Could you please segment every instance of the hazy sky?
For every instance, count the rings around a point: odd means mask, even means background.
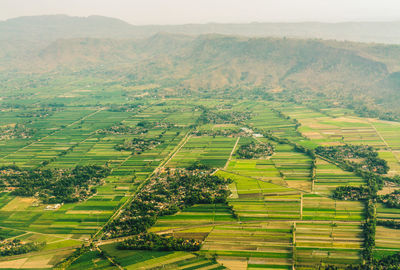
[[[133,24],[172,24],[218,22],[252,22],[317,21],[335,22],[340,21],[381,20],[400,20],[400,0],[0,0],[0,20],[21,16],[51,14],[65,14],[77,16],[101,15],[119,18]]]

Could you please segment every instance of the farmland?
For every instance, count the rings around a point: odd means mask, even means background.
[[[169,163],[167,166],[177,168],[182,167],[184,168],[197,161],[209,166],[218,167],[223,167],[226,161],[230,154],[235,143],[235,139],[231,138],[218,137],[201,136],[203,137],[191,137]]]
[[[304,270],[364,270],[399,269],[400,261],[400,47],[391,23],[301,23],[203,24],[134,26],[120,20],[101,16],[73,17],[66,15],[46,15],[0,20],[0,269],[146,269],[255,270],[259,269]],[[228,10],[237,4],[221,5],[226,12],[224,19],[235,19]],[[160,14],[176,15],[162,5]],[[30,5],[20,5],[28,14]],[[113,3],[113,13],[120,5]]]
[[[148,269],[158,267],[178,269],[310,269],[323,263],[341,266],[361,263],[364,244],[363,227],[365,216],[365,202],[333,199],[332,193],[337,187],[366,185],[365,179],[326,158],[301,150],[300,146],[312,150],[320,145],[367,144],[373,146],[390,167],[387,177],[398,175],[400,166],[399,159],[400,143],[398,123],[358,117],[351,112],[330,109],[318,111],[298,104],[248,100],[232,101],[164,99],[162,103],[149,97],[143,101],[120,108],[85,103],[77,106],[78,101],[43,116],[23,116],[30,110],[22,108],[1,111],[0,125],[21,124],[35,132],[31,136],[0,139],[0,166],[17,166],[25,170],[69,170],[79,166],[97,165],[109,168],[111,172],[94,187],[95,192],[87,198],[76,202],[46,203],[38,196],[16,196],[13,188],[5,186],[0,194],[0,236],[5,239],[18,239],[24,242],[47,242],[42,250],[9,257],[0,257],[0,267],[31,268],[51,268],[64,263],[68,269],[118,269]],[[127,237],[104,239],[109,225],[120,218],[150,182],[155,186],[162,175],[185,172],[191,166],[194,174],[208,174],[229,180],[226,188],[229,192],[226,201],[183,203],[182,207],[168,213],[159,215],[146,231],[164,236],[202,241],[202,245],[199,251],[120,250],[117,245]],[[400,251],[397,229],[377,226],[374,253],[377,258]],[[377,203],[377,220],[400,220],[400,210]],[[246,158],[237,153],[246,145],[263,145],[268,153]],[[128,141],[141,142],[157,142],[146,148],[117,148]],[[75,257],[74,252],[82,246],[90,247]],[[246,117],[240,118],[236,112],[246,110]],[[210,108],[202,112],[201,102]],[[206,124],[207,117],[215,117]]]

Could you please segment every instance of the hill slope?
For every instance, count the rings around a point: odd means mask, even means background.
[[[399,82],[400,63],[399,58],[400,46],[368,45],[358,43],[278,38],[252,38],[216,35],[189,36],[166,34],[157,34],[147,39],[139,40],[128,40],[86,38],[58,39],[47,46],[15,59],[4,62],[0,67],[4,71],[11,70],[23,73],[35,73],[44,74],[57,72],[63,74],[83,72],[87,74],[103,74],[102,77],[112,74],[120,80],[133,80],[137,83],[157,81],[162,84],[171,84],[181,89],[190,89],[195,91],[214,90],[228,88],[240,88],[244,91],[261,87],[267,91],[273,89],[286,89],[291,91],[294,96],[305,98],[306,92],[312,95],[322,94],[332,100],[355,101],[376,107],[389,108],[393,111],[400,111],[397,105],[400,99]]]
[[[66,74],[93,76],[99,76],[113,80],[129,80],[136,84],[146,82],[166,84],[178,89],[188,89],[192,91],[214,91],[218,89],[241,89],[245,91],[260,87],[266,91],[284,88],[286,97],[297,100],[305,100],[323,96],[333,102],[353,103],[362,110],[376,109],[400,113],[398,106],[400,99],[400,46],[349,42],[265,37],[244,37],[215,34],[195,35],[208,32],[252,35],[256,36],[271,35],[313,36],[346,39],[365,39],[361,36],[377,41],[390,41],[385,37],[400,38],[400,23],[359,23],[325,24],[308,23],[298,24],[245,24],[226,25],[220,24],[165,26],[133,26],[120,20],[97,16],[83,18],[60,15],[47,16],[23,17],[0,22],[0,71],[25,74],[39,74],[45,77]],[[193,35],[158,33],[160,30],[175,33],[189,33]],[[7,89],[7,75],[3,75]]]
[[[117,19],[102,16],[74,17],[63,15],[46,15],[44,16],[20,17],[0,22],[0,40],[26,40],[35,42],[52,41],[61,38],[91,37],[96,38],[144,38],[149,37],[159,32],[166,32],[178,34],[199,35],[212,33],[230,35],[238,35],[256,37],[265,37],[269,36],[280,37],[314,38],[344,40],[364,42],[370,42],[400,44],[400,21],[390,22],[360,22],[326,23],[311,22],[297,23],[264,23],[230,24],[211,23],[205,24],[167,25],[153,25],[135,26]]]

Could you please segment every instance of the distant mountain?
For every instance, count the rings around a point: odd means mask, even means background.
[[[43,16],[21,17],[0,22],[0,40],[26,40],[40,42],[49,42],[62,38],[92,37],[101,38],[124,38],[129,37],[134,34],[134,26],[117,19],[99,16],[79,17],[73,17],[65,15],[47,15]]]
[[[185,91],[211,91],[235,88],[244,91],[259,88],[268,91],[282,89],[306,99],[305,95],[321,95],[333,101],[352,101],[362,107],[365,103],[370,108],[379,107],[386,111],[395,111],[400,114],[400,45],[373,44],[316,39],[306,39],[279,37],[251,37],[215,34],[194,35],[203,31],[218,32],[245,33],[249,35],[261,35],[260,29],[271,29],[281,24],[216,25],[156,26],[133,26],[119,20],[96,16],[81,18],[59,15],[17,18],[0,23],[0,71],[4,73],[38,75],[50,79],[60,75],[83,76],[92,76],[130,84],[155,83]],[[351,27],[346,24],[337,24],[337,33],[344,37],[346,33],[354,32],[353,38],[367,32],[362,23],[356,23]],[[309,29],[318,25],[320,31],[334,25],[310,23],[307,27],[303,24],[284,24],[295,32],[302,27]],[[390,31],[395,39],[400,27],[394,29],[397,23],[387,25],[387,29],[375,33],[371,38],[383,37]],[[383,28],[386,24],[372,23],[371,29]],[[360,26],[361,31],[355,31],[356,25]],[[189,33],[193,35],[185,35],[180,33]]]
[[[355,22],[333,23],[306,22],[302,23],[259,23],[237,24],[219,24],[215,23],[205,24],[196,24],[165,26],[143,26],[149,30],[149,33],[156,31],[185,34],[192,34],[197,35],[202,34],[215,33],[227,35],[237,35],[253,37],[280,37],[303,38],[309,38],[332,39],[342,41],[346,40],[350,41],[367,42],[383,43],[400,44],[400,21],[393,22]]]
[[[384,43],[400,44],[400,21],[394,22],[362,22],[328,23],[307,22],[301,23],[260,23],[238,24],[221,24],[213,23],[207,24],[161,25],[134,26],[118,19],[99,16],[79,17],[74,17],[63,15],[48,15],[44,16],[20,17],[0,22],[0,40],[9,40],[52,41],[61,38],[74,38],[81,37],[104,38],[145,38],[153,35],[159,32],[166,32],[179,34],[196,35],[213,33],[229,35],[237,35],[255,37],[266,37],[270,36],[277,37],[314,38]]]
[[[106,39],[88,38],[58,39],[47,46],[36,51],[0,66],[3,71],[11,70],[29,74],[34,73],[44,74],[49,73],[67,74],[71,73],[98,74],[118,76],[118,80],[133,80],[139,83],[145,81],[163,84],[172,84],[179,88],[197,91],[231,88],[240,88],[244,90],[259,87],[267,89],[286,89],[294,92],[303,89],[316,93],[321,93],[333,99],[354,98],[393,108],[400,111],[397,105],[400,99],[400,45],[368,45],[361,43],[279,38],[255,38],[228,36],[215,34],[190,36],[160,33],[145,39],[136,40],[130,39]]]

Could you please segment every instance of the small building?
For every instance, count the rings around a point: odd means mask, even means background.
[[[54,205],[47,205],[45,208],[45,210],[56,210],[61,207],[61,204],[56,204]]]
[[[243,127],[240,129],[246,133],[250,133],[250,134],[254,132],[250,129],[245,127]]]

